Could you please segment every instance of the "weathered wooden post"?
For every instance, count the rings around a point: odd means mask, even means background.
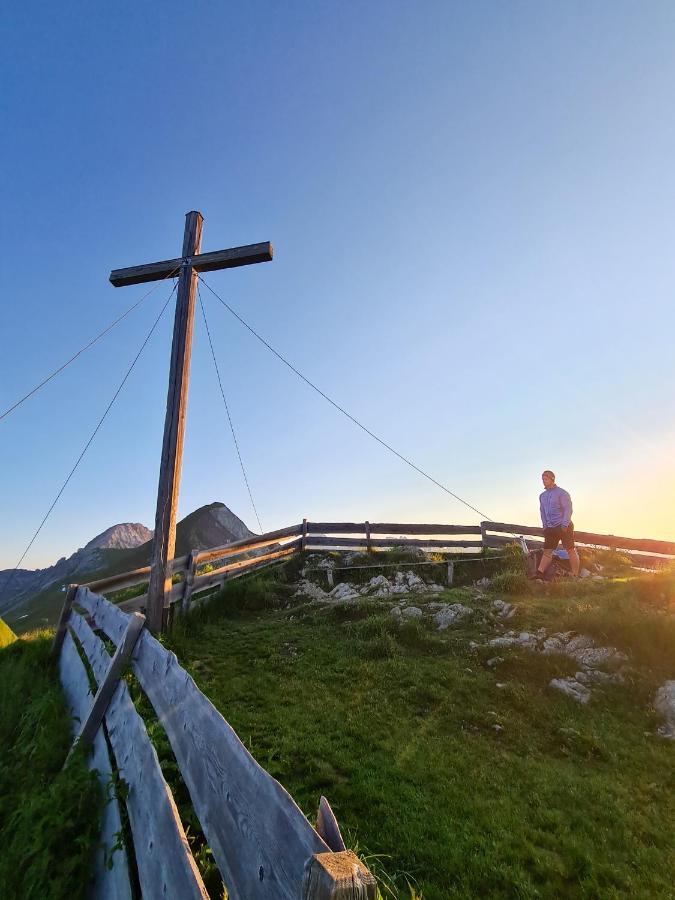
[[[305,552],[307,542],[308,526],[308,520],[305,518],[303,518],[302,528],[301,545],[301,551]]]
[[[181,609],[183,613],[187,613],[190,605],[197,565],[199,550],[193,549],[188,556],[186,567],[185,582],[181,604]]]
[[[366,548],[368,554],[372,551],[371,538],[371,534],[370,525],[369,521],[365,521],[364,526],[365,526],[366,544]]]
[[[176,516],[179,491],[188,389],[195,301],[198,273],[268,261],[272,259],[272,246],[265,243],[200,254],[203,217],[199,211],[187,212],[181,258],[111,271],[110,282],[116,287],[165,279],[179,275],[164,432],[160,470],[147,606],[148,627],[155,631],[163,630],[164,610],[170,601],[172,566],[175,547]]]
[[[317,853],[306,862],[304,873],[302,891],[302,900],[376,900],[377,884],[375,878],[352,851]]]
[[[68,588],[65,600],[61,612],[54,637],[51,650],[52,656],[58,658],[64,641],[68,622],[73,603],[77,593],[78,585],[74,584],[70,584]]]
[[[452,586],[454,578],[454,561],[447,561],[447,582],[448,586]]]

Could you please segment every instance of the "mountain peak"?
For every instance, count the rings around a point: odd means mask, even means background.
[[[152,538],[153,532],[141,523],[120,523],[110,527],[95,537],[86,544],[84,549],[132,549],[145,543]]]

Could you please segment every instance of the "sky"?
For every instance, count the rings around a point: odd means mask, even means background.
[[[2,59],[2,219],[0,413],[145,294],[147,286],[111,288],[110,269],[180,256],[185,213],[196,208],[204,214],[203,251],[270,240],[274,262],[205,275],[214,290],[309,379],[402,454],[495,521],[537,524],[541,470],[551,468],[572,496],[577,529],[635,536],[675,539],[675,352],[675,117],[675,5],[669,2],[434,2],[319,2],[47,4],[28,1],[4,8]],[[388,453],[289,371],[204,290],[203,299],[239,444],[264,530],[308,519],[476,524],[480,517]],[[16,564],[92,432],[171,291],[167,282],[59,376],[0,423],[0,568]],[[174,306],[170,305],[71,481],[23,562],[27,568],[49,565],[117,521],[153,525]],[[222,403],[202,321],[196,320],[179,516],[218,499],[257,530]]]

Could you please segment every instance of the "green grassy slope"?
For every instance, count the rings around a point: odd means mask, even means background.
[[[491,597],[477,598],[466,589],[449,590],[440,600],[468,603],[480,612],[469,622],[440,633],[417,621],[398,627],[388,612],[392,602],[322,607],[292,603],[289,586],[269,575],[232,583],[200,621],[194,617],[171,640],[181,660],[263,766],[281,781],[313,821],[320,793],[327,795],[350,844],[381,877],[383,895],[409,897],[408,880],[428,900],[452,897],[672,897],[675,880],[675,745],[657,737],[650,701],[659,682],[675,675],[675,584],[664,589],[624,582],[553,586],[515,596],[519,611],[509,628],[579,629],[630,653],[633,670],[626,685],[595,689],[587,707],[549,689],[550,678],[573,673],[578,666],[566,657],[536,655],[522,649],[499,650],[505,661],[494,671],[485,664],[495,650],[482,646],[495,632],[486,615]]]
[[[76,752],[66,771],[61,771],[71,742],[69,722],[55,667],[48,655],[52,636],[36,634],[27,640],[23,639],[0,651],[0,840],[0,895],[6,900],[72,900],[85,896],[94,847],[98,836],[98,821],[103,798],[96,776],[88,770],[80,754]]]

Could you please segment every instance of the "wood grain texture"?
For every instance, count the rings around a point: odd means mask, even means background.
[[[377,888],[376,880],[351,850],[337,853],[325,853],[317,854],[307,861],[303,881],[302,900],[375,900]]]
[[[312,854],[325,851],[327,846],[310,825],[289,794],[253,758],[230,726],[179,665],[174,655],[167,651],[145,630],[138,644],[133,667],[167,734],[200,821],[232,900],[297,900],[301,888],[304,863]]]
[[[93,863],[93,875],[88,895],[95,900],[131,900],[132,895],[126,849],[122,848],[112,851],[122,827],[117,798],[112,798],[103,808],[99,840],[101,845],[96,850]],[[82,721],[86,718],[93,700],[86,672],[71,636],[66,629],[58,662],[60,679],[73,722],[73,731],[78,730]],[[89,769],[97,772],[104,794],[108,795],[113,772],[103,731],[99,731],[95,737],[87,760]],[[106,856],[111,860],[111,868],[106,865]]]
[[[171,589],[172,561],[175,549],[177,504],[179,492],[187,405],[197,280],[197,274],[190,265],[183,265],[179,274],[172,344],[164,430],[151,558],[151,568],[148,591],[147,613],[148,627],[157,633],[163,631],[164,607],[169,605],[169,596]],[[200,249],[203,218],[199,212],[193,211],[186,216],[183,246],[183,258],[198,254]]]
[[[101,723],[124,669],[128,662],[136,642],[145,622],[145,617],[139,613],[134,613],[129,620],[123,636],[117,647],[103,678],[98,681],[98,688],[87,717],[81,722],[81,726],[70,753],[72,753],[76,743],[87,743],[91,742]]]
[[[133,839],[140,883],[144,899],[175,897],[205,900],[208,896],[191,853],[171,792],[163,777],[156,752],[150,741],[143,721],[137,713],[129,695],[126,681],[118,681],[105,718],[120,775],[129,787],[126,803]],[[111,659],[102,642],[92,631],[81,616],[73,614],[72,627],[86,654],[98,683],[103,683],[111,664]]]
[[[273,249],[269,241],[255,244],[204,253],[196,253],[189,256],[186,261],[198,272],[204,272],[237,267],[269,261],[273,260]],[[114,288],[150,282],[168,278],[178,272],[184,259],[178,258],[112,270],[109,279]]]

